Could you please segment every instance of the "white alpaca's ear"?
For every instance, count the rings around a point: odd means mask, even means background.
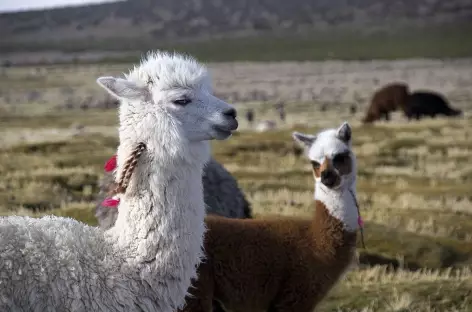
[[[141,87],[132,82],[124,79],[112,77],[101,77],[97,79],[97,83],[112,95],[119,99],[134,100],[143,100],[147,99],[149,95],[149,90],[145,87]]]
[[[300,144],[302,147],[306,148],[310,148],[313,143],[316,139],[316,136],[297,132],[293,132],[292,135],[292,136],[296,142]]]
[[[348,122],[345,122],[338,128],[336,136],[341,140],[346,143],[347,143],[351,140],[352,134],[351,128]]]

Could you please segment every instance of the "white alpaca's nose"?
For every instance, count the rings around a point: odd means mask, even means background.
[[[231,108],[222,113],[227,117],[231,117],[235,119],[237,116],[237,111],[233,108]]]

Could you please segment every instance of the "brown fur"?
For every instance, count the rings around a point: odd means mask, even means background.
[[[199,278],[189,290],[191,297],[187,298],[187,304],[183,311],[202,312],[212,312],[212,301],[217,299],[228,311],[284,311],[311,312],[335,284],[350,264],[355,254],[356,233],[345,231],[341,222],[330,215],[322,202],[315,200],[315,215],[313,220],[302,220],[293,218],[258,220],[239,220],[207,215],[206,222],[208,229],[205,238],[206,259],[199,267]]]
[[[330,163],[327,157],[324,162],[318,166],[317,164],[313,164],[313,173],[315,178],[319,178],[321,176],[321,172],[322,172],[325,170],[329,169],[329,165]]]
[[[365,116],[362,120],[363,123],[371,123],[384,117],[386,120],[390,120],[390,112],[395,111],[398,109],[404,110],[408,98],[409,92],[409,88],[407,84],[403,83],[390,83],[377,90],[373,95],[371,101],[370,105],[367,111]]]

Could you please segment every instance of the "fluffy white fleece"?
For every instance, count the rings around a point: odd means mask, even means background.
[[[202,170],[210,155],[208,139],[226,139],[237,126],[237,122],[228,112],[232,107],[211,94],[210,80],[205,67],[189,57],[156,52],[150,54],[124,78],[103,77],[98,79],[99,84],[120,100],[120,121],[117,172],[121,172],[126,159],[139,142],[145,143],[146,149],[140,158],[125,194],[121,195],[118,218],[115,226],[106,231],[70,219],[49,216],[38,219],[17,216],[0,218],[0,311],[149,311],[172,312],[183,305],[192,278],[196,277],[196,266],[201,262],[205,211],[202,187]],[[183,97],[191,100],[186,106],[178,103]]]

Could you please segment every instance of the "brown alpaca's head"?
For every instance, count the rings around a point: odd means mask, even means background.
[[[293,137],[304,149],[312,165],[314,177],[316,182],[321,184],[324,188],[343,191],[345,188],[349,188],[355,182],[356,172],[356,160],[352,150],[352,133],[350,125],[345,121],[338,129],[327,129],[315,135],[312,135],[294,132]]]

